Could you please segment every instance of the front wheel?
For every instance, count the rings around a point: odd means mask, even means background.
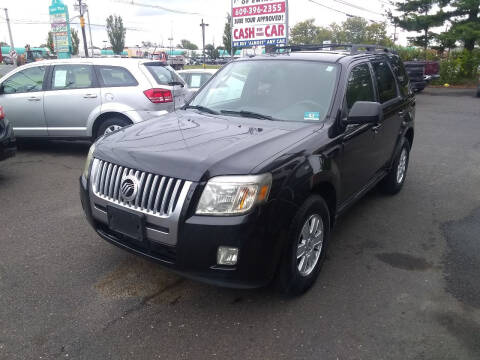
[[[289,237],[289,242],[285,250],[279,270],[278,279],[280,289],[283,293],[294,296],[299,295],[305,292],[315,283],[325,259],[330,231],[330,215],[328,207],[322,196],[312,195],[305,202],[298,211],[292,222]]]
[[[385,193],[393,195],[398,193],[401,190],[406,179],[409,161],[410,145],[409,141],[407,139],[403,139],[403,143],[401,148],[394,162],[392,167],[387,175],[380,184],[381,188]]]

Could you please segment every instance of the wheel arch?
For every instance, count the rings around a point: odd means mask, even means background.
[[[329,210],[330,216],[330,227],[333,228],[335,221],[337,206],[337,190],[332,182],[326,181],[321,181],[313,186],[312,190],[312,194],[320,195],[324,199],[327,204]]]
[[[405,135],[405,137],[409,142],[411,148],[413,146],[414,134],[414,130],[411,126],[406,132]]]
[[[101,124],[106,120],[115,117],[124,119],[132,124],[134,123],[131,118],[124,114],[119,112],[110,111],[101,114],[97,117],[93,123],[90,134],[93,137],[96,133]]]

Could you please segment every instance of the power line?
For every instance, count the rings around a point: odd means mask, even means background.
[[[328,9],[345,15],[349,17],[355,17],[355,15],[350,14],[337,9],[332,8],[328,6],[317,2],[313,0],[307,0],[315,4]]]
[[[379,13],[376,12],[369,9],[365,8],[361,6],[356,5],[343,0],[332,0],[334,1],[341,4],[354,8],[360,10],[375,14],[383,16],[383,14]]]
[[[182,10],[178,10],[172,9],[157,5],[146,4],[142,3],[135,2],[132,0],[110,0],[114,2],[120,3],[137,6],[151,8],[157,9],[169,12],[178,14],[191,15],[200,15],[200,13],[184,11]]]

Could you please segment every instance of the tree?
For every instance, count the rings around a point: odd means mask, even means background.
[[[230,14],[231,13],[227,13],[227,18],[224,29],[223,40],[223,44],[226,51],[231,55],[232,53],[232,18]],[[235,52],[235,48],[233,48],[233,52]]]
[[[122,20],[121,16],[111,15],[106,19],[106,28],[109,40],[110,43],[115,54],[120,54],[123,52],[125,45],[125,40],[126,30],[123,24],[123,20]]]
[[[214,60],[218,58],[219,56],[219,54],[218,49],[217,49],[211,44],[207,44],[205,47],[205,51],[207,56],[212,59]]]
[[[74,55],[78,55],[79,51],[79,46],[80,40],[78,34],[78,32],[74,29],[72,27],[71,31],[72,47],[72,54]]]
[[[301,45],[314,44],[316,40],[319,33],[319,27],[314,24],[314,19],[312,18],[298,23],[291,29],[290,34],[290,39],[291,43],[297,45]]]
[[[398,2],[394,2],[395,10],[400,13],[400,16],[393,16],[390,12],[390,18],[404,30],[418,32],[422,32],[421,35],[410,39],[412,43],[423,47],[426,55],[427,49],[432,39],[434,39],[436,34],[430,31],[432,28],[440,26],[445,22],[445,13],[441,9],[435,13],[431,13],[435,5],[444,6],[448,0],[408,0],[410,1]]]
[[[451,21],[452,25],[449,31],[450,36],[462,41],[466,50],[471,51],[475,48],[475,43],[480,41],[480,0],[452,0],[447,1],[452,10],[445,13],[446,17]]]
[[[182,39],[179,47],[184,48],[182,49],[193,50],[198,50],[198,46],[186,39]]]
[[[46,45],[52,53],[56,51],[53,38],[53,34],[50,30],[48,33],[47,41]]]

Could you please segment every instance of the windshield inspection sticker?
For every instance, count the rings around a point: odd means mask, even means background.
[[[304,120],[315,121],[321,120],[320,119],[320,112],[305,112],[304,115]]]

